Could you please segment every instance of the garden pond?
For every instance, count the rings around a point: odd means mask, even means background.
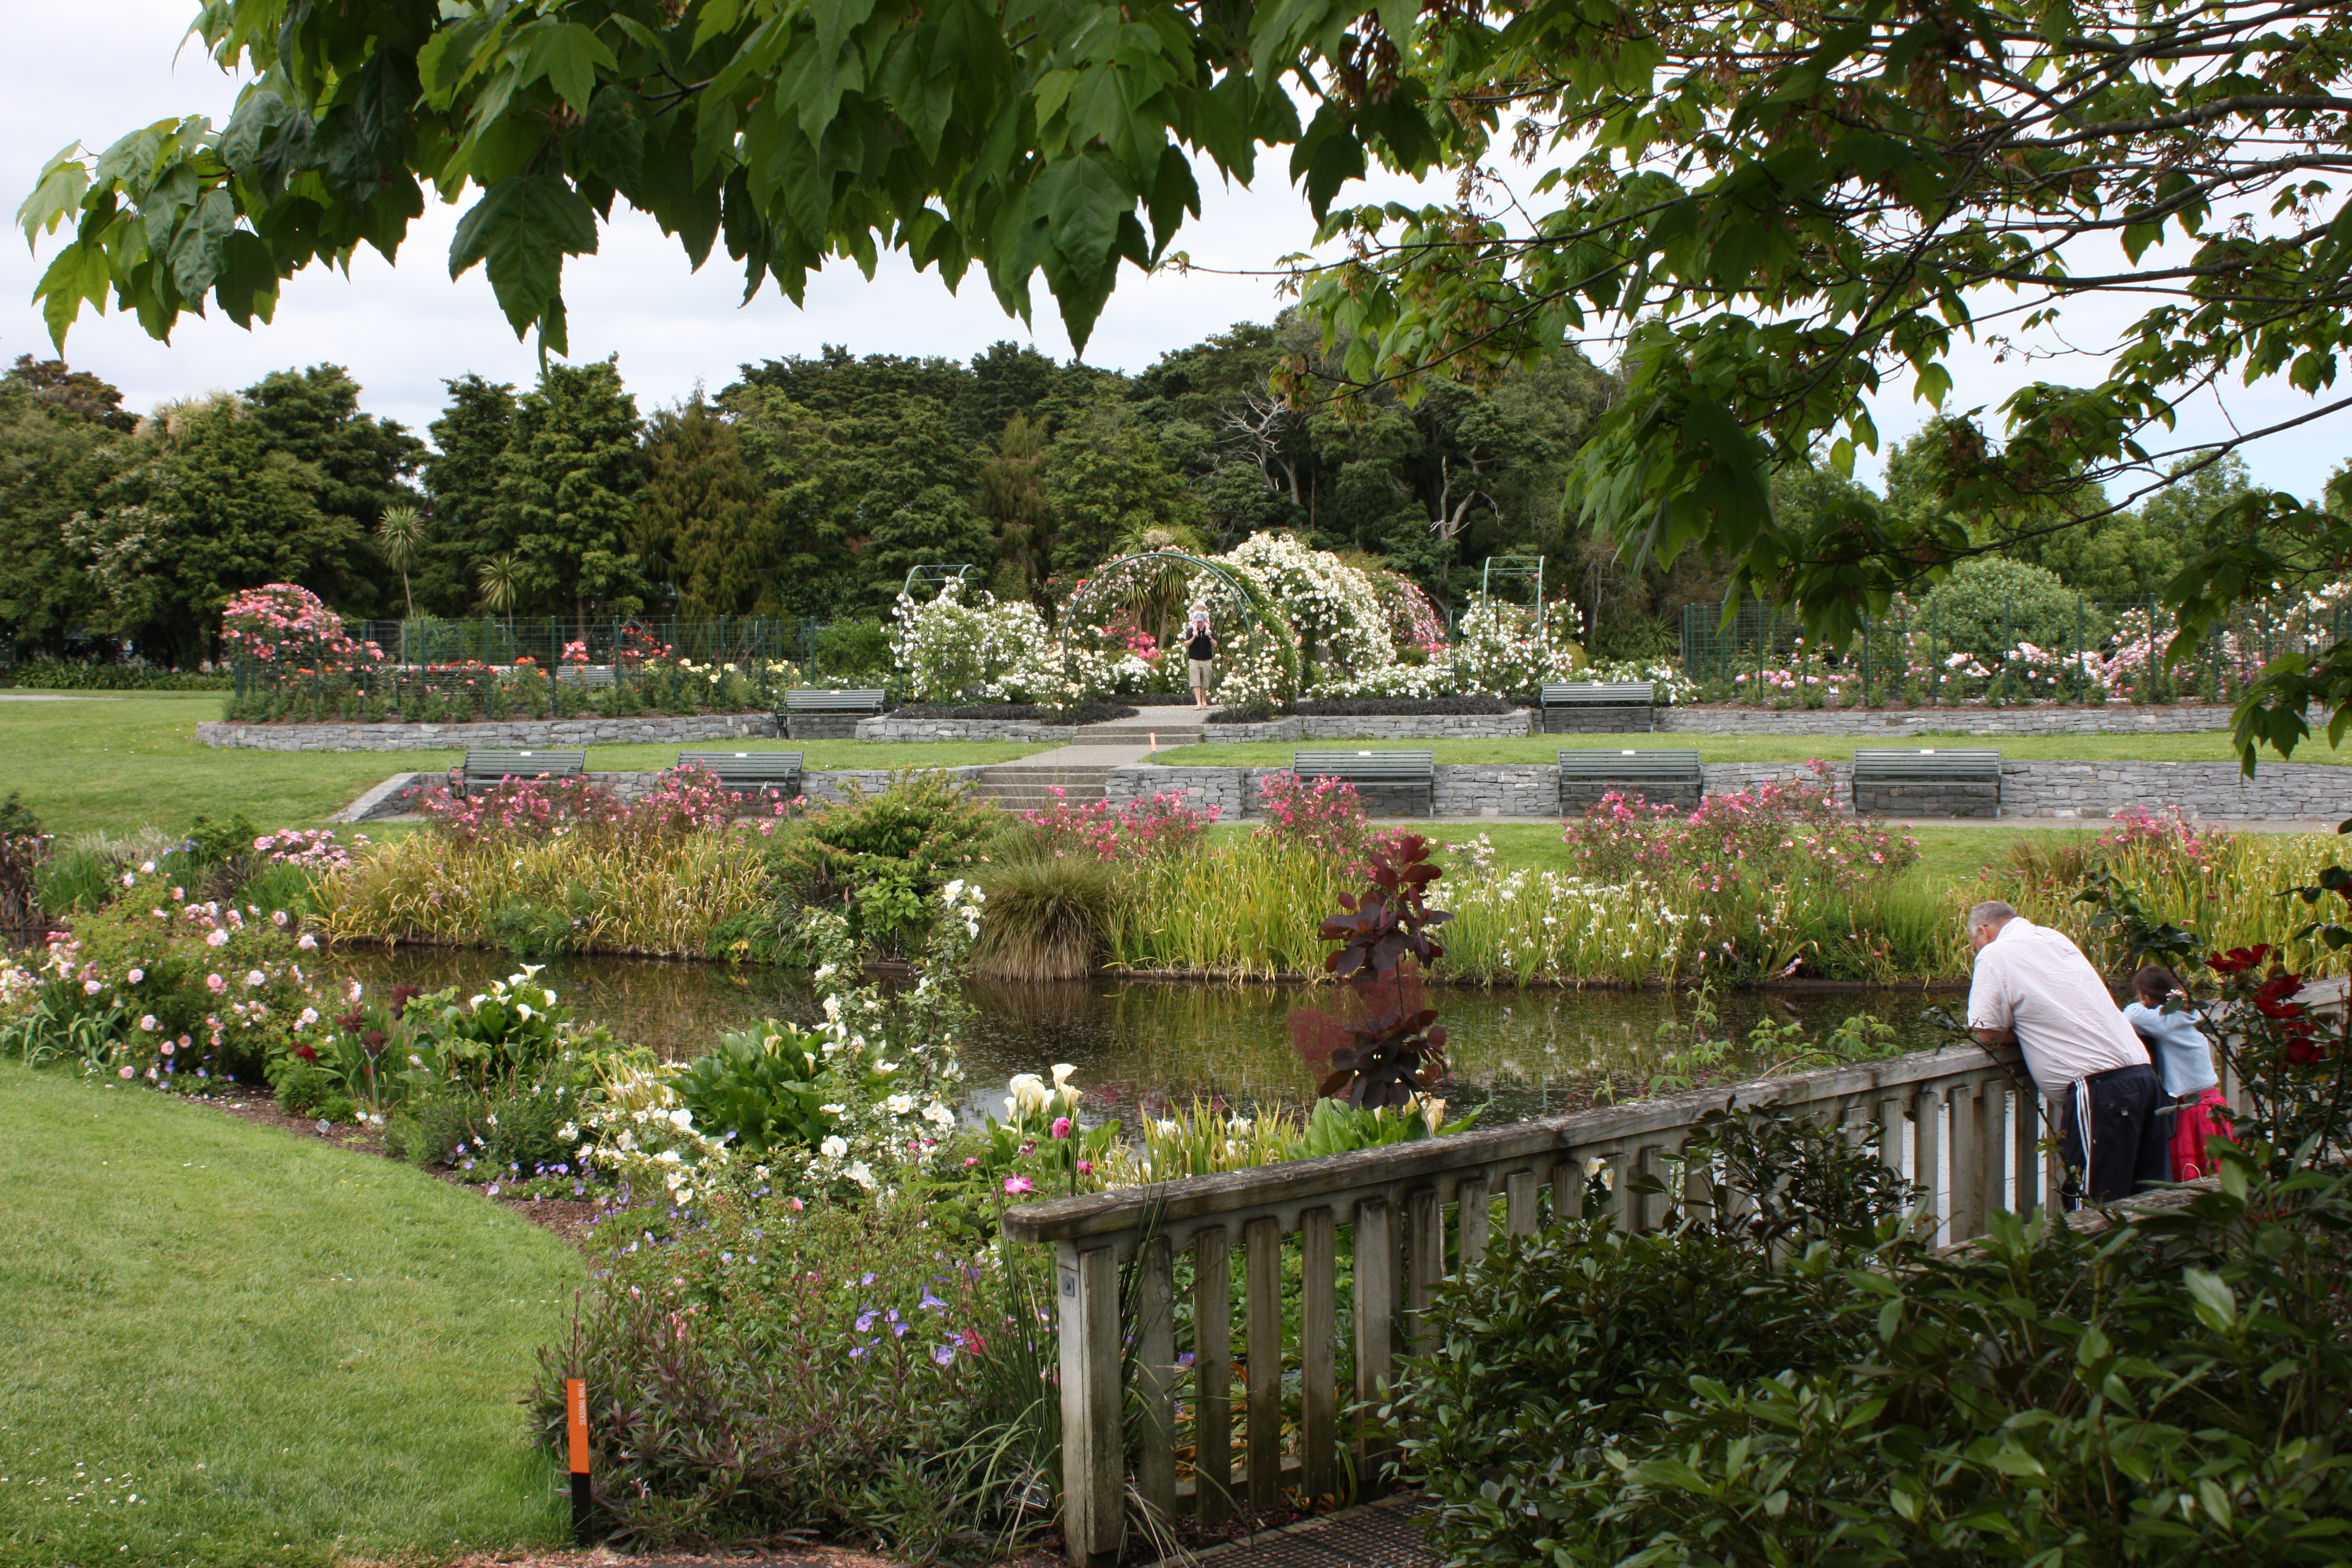
[[[1259,984],[1177,982],[1105,975],[1086,982],[968,984],[976,1014],[965,1047],[965,1114],[999,1113],[1006,1078],[1066,1061],[1090,1097],[1088,1110],[1111,1115],[1207,1095],[1241,1108],[1275,1101],[1302,1107],[1313,1098],[1314,1078],[1291,1043],[1293,1012],[1329,1002],[1333,989]],[[1597,1093],[1635,1093],[1659,1073],[1685,1070],[1675,1058],[1691,1049],[1695,1004],[1689,992],[1434,986],[1426,994],[1448,1030],[1454,1111],[1483,1105],[1486,1124],[1528,1120],[1588,1104]],[[614,958],[575,958],[550,963],[541,973],[583,1020],[672,1059],[693,1057],[724,1031],[772,1016],[808,1025],[818,1016],[803,973],[786,970]],[[1927,1012],[1957,1003],[1957,993],[1890,988],[1874,990],[1736,990],[1715,994],[1709,1038],[1734,1042],[1706,1075],[1724,1081],[1770,1069],[1783,1052],[1757,1053],[1745,1043],[1759,1022],[1801,1023],[1807,1036],[1822,1038],[1850,1016],[1868,1013],[1894,1026],[1899,1049],[1926,1049],[1943,1042]],[[335,967],[379,993],[395,984],[475,989],[516,969],[512,957],[475,949],[344,947]]]

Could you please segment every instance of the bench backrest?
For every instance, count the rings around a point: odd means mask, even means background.
[[[856,712],[879,713],[883,710],[885,694],[881,689],[814,689],[795,688],[783,694],[786,712]]]
[[[580,666],[558,666],[558,678],[583,682],[591,687],[612,687],[615,682],[614,670],[609,667]]]
[[[1691,749],[1620,750],[1580,748],[1558,751],[1558,765],[1564,778],[1639,781],[1705,781],[1699,751]]]
[[[1551,682],[1543,684],[1540,689],[1540,700],[1544,706],[1618,705],[1654,705],[1655,688],[1654,682]]]
[[[1855,750],[1853,763],[1855,780],[1885,778],[1918,779],[1949,779],[1970,778],[1998,782],[2000,776],[2001,754],[1998,749],[1961,748],[1950,749]]]
[[[1433,778],[1433,751],[1383,750],[1380,751],[1294,751],[1293,772],[1305,775],[1373,778]]]
[[[585,750],[527,750],[468,748],[466,752],[463,772],[469,778],[567,776],[585,772]]]
[[[734,752],[700,751],[677,752],[677,766],[696,765],[716,775],[723,784],[796,784],[803,774],[804,752]]]

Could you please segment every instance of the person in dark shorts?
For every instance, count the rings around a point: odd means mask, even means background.
[[[2110,1202],[2169,1178],[2168,1142],[2156,1114],[2163,1101],[2163,1084],[2137,1035],[2118,1008],[2103,980],[2074,943],[2062,932],[2037,926],[2003,902],[1987,901],[1969,910],[1966,922],[1976,956],[1969,1008],[1969,1025],[1983,1045],[2017,1045],[2042,1097],[2062,1101],[2061,1157],[2079,1177],[2082,1191],[2095,1201]]]
[[[1191,611],[1185,644],[1191,685],[1197,708],[1210,707],[1209,694],[1213,683],[1213,662],[1218,649],[1204,605],[1195,605]]]

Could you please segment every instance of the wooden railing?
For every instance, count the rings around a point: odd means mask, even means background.
[[[1276,1506],[1286,1486],[1307,1508],[1373,1489],[1384,1461],[1378,1428],[1360,1415],[1342,1432],[1341,1351],[1353,1405],[1380,1399],[1402,1348],[1432,1348],[1431,1286],[1484,1256],[1497,1220],[1508,1234],[1534,1233],[1551,1216],[1605,1211],[1633,1230],[1659,1223],[1664,1197],[1633,1191],[1637,1174],[1661,1174],[1702,1117],[1727,1103],[1786,1105],[1840,1124],[1875,1122],[1885,1162],[1925,1187],[1948,1242],[1980,1235],[1996,1209],[2029,1210],[2054,1187],[2040,1145],[2046,1122],[2013,1052],[1955,1047],[1880,1062],[1676,1095],[1379,1149],[1025,1205],[1005,1215],[1005,1237],[1056,1248],[1063,1444],[1063,1525],[1072,1563],[1100,1568],[1118,1559],[1133,1504],[1164,1520],[1191,1506],[1207,1525],[1227,1518],[1236,1499],[1255,1510]],[[1234,1364],[1233,1249],[1241,1251],[1243,1363]],[[1347,1342],[1340,1343],[1339,1258],[1352,1258]],[[1291,1331],[1286,1332],[1286,1251],[1297,1256]],[[1190,1258],[1189,1310],[1179,1312],[1180,1263]],[[1286,1422],[1286,1382],[1297,1390]]]

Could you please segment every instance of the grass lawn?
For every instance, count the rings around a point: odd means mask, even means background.
[[[219,718],[224,699],[217,693],[154,693],[65,701],[0,701],[0,795],[17,790],[50,831],[68,834],[99,829],[123,831],[148,825],[178,831],[200,812],[216,819],[240,810],[262,830],[319,824],[394,772],[448,767],[461,759],[457,750],[384,752],[285,752],[214,749],[195,740],[195,722]],[[1045,749],[1034,742],[871,743],[838,741],[801,743],[809,767],[951,766],[1007,761]],[[599,769],[657,768],[674,764],[679,746],[591,747],[590,766]]]
[[[0,1566],[92,1568],[95,1564],[327,1564],[352,1553],[411,1554],[560,1539],[570,1518],[549,1462],[528,1447],[520,1399],[583,1272],[577,1257],[551,1234],[411,1169],[247,1123],[155,1092],[108,1089],[0,1063],[0,1319],[8,1328],[0,1370]]]
[[[1553,763],[1560,749],[1698,749],[1705,763],[1850,759],[1857,746],[1924,744],[1995,748],[2012,760],[2120,760],[2235,762],[2226,731],[2160,735],[1937,736],[1916,742],[1908,734],[1882,741],[1834,736],[1725,737],[1661,733],[1636,736],[1547,735],[1508,739],[1414,742],[1386,738],[1353,743],[1379,749],[1427,749],[1440,763]],[[1161,751],[1159,761],[1174,765],[1281,765],[1290,763],[1295,750],[1350,743],[1320,740],[1313,742],[1197,745]],[[2352,746],[2336,752],[2318,739],[2299,747],[2292,760],[2300,763],[2352,763]]]

